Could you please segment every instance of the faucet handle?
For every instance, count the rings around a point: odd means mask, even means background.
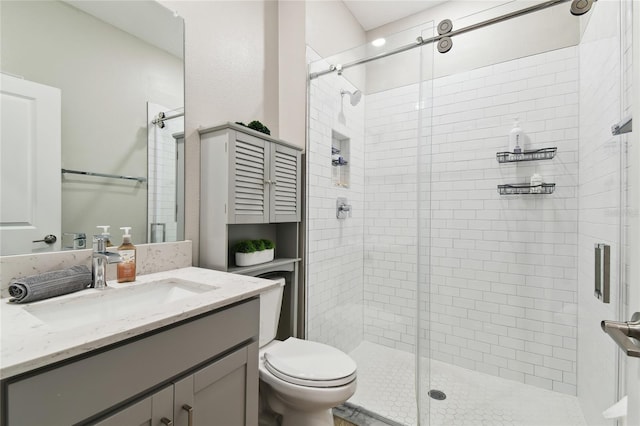
[[[93,238],[93,248],[94,252],[105,252],[106,250],[106,240],[105,236],[101,235],[94,235]]]

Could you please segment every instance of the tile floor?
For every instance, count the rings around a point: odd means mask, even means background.
[[[431,359],[430,367],[422,369],[424,395],[420,398],[427,407],[424,411],[422,425],[439,426],[472,426],[479,425],[502,426],[582,426],[586,425],[576,397],[546,390],[440,362]],[[409,426],[417,425],[414,370],[415,360],[412,354],[368,342],[363,342],[350,354],[358,365],[358,388],[355,394],[348,402],[365,408],[393,421]],[[440,401],[430,399],[425,393],[430,389],[437,389],[446,393],[447,399]]]

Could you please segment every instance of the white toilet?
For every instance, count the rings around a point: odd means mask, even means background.
[[[278,287],[260,295],[260,307],[259,368],[261,401],[269,410],[282,415],[282,426],[333,426],[332,408],[343,403],[354,394],[356,387],[356,363],[346,354],[328,345],[290,337],[284,341],[275,340],[282,301],[283,289],[285,282],[284,278],[277,278]]]

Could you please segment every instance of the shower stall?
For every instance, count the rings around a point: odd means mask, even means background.
[[[631,0],[542,2],[523,10],[521,2],[507,2],[483,11],[423,25],[385,37],[384,46],[365,45],[325,59],[307,46],[309,67],[306,208],[306,337],[338,348],[351,355],[358,363],[358,389],[343,409],[395,425],[450,425],[455,424],[556,425],[617,424],[600,413],[623,397],[625,356],[600,328],[601,319],[627,320],[627,210],[628,134],[612,135],[611,126],[631,114]],[[522,151],[512,151],[509,140],[516,119],[519,123]]]
[[[147,140],[148,176],[147,241],[155,243],[184,240],[184,108],[169,109],[165,106],[154,103],[147,102]]]

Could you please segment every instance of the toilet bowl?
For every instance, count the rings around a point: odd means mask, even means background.
[[[356,364],[349,356],[337,349],[325,344],[291,337],[284,341],[275,340],[280,311],[284,282],[284,278],[277,278],[278,288],[263,293],[260,297],[260,336],[259,369],[261,399],[263,406],[261,410],[269,410],[282,416],[282,426],[333,426],[332,408],[343,403],[356,392]]]

